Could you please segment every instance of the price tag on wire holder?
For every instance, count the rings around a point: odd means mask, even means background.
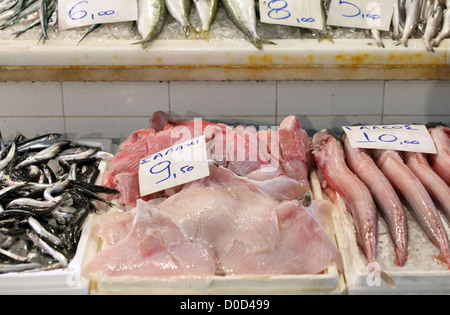
[[[209,164],[207,158],[207,154],[205,136],[200,137],[177,144],[145,158],[140,161],[139,172],[139,181],[140,195],[144,196],[173,187],[193,181],[204,177],[209,176]]]
[[[324,0],[310,0],[306,1],[292,0],[260,0],[259,3],[261,22],[271,24],[276,24],[323,30],[325,25],[323,7],[321,3]]]
[[[132,21],[137,20],[138,12],[136,0],[58,0],[58,26],[61,30],[74,28],[88,25]]]
[[[390,25],[391,24],[394,7],[394,0],[331,0],[329,11],[327,17],[327,25],[366,29],[376,29],[384,31],[389,31]]]
[[[418,125],[400,124],[398,125],[380,125],[346,126],[342,127],[347,136],[352,147],[372,149],[390,149],[400,151],[406,151],[428,153],[433,154],[437,154],[435,144],[425,125]]]

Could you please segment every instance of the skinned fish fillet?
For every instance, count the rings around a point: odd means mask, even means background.
[[[306,208],[299,201],[291,199],[307,190],[296,181],[286,176],[280,176],[272,179],[278,181],[283,180],[287,183],[270,185],[265,182],[238,176],[228,169],[210,165],[210,176],[187,184],[177,193],[167,198],[145,202],[138,200],[137,207],[130,211],[123,212],[108,221],[103,221],[95,230],[108,246],[99,252],[87,266],[87,275],[92,279],[99,279],[104,276],[138,276],[155,277],[179,276],[183,270],[187,270],[186,276],[210,277],[210,275],[251,274],[293,274],[318,273],[335,264],[342,271],[342,258],[338,249],[319,220],[312,205]],[[321,217],[325,218],[327,210],[323,210]]]
[[[313,136],[313,154],[317,163],[318,169],[326,181],[321,184],[326,184],[330,189],[338,193],[342,197],[351,213],[357,232],[357,240],[365,255],[369,263],[376,262],[378,235],[378,221],[377,210],[371,194],[367,187],[347,166],[345,161],[344,152],[340,143],[336,138],[327,131],[320,131]]]
[[[430,196],[421,182],[405,164],[402,158],[398,152],[393,150],[385,150],[377,149],[372,151],[374,152],[374,158],[378,166],[392,184],[401,194],[406,200],[410,206],[416,219],[431,241],[441,252],[443,257],[442,259],[450,266],[450,247],[448,237],[438,212]]]
[[[349,168],[367,185],[378,205],[380,210],[388,225],[392,241],[394,245],[396,256],[395,263],[400,266],[404,265],[407,259],[408,233],[407,217],[402,203],[400,199],[391,184],[375,163],[368,150],[359,148],[352,148],[347,136],[344,134],[341,139],[344,145],[346,161]]]

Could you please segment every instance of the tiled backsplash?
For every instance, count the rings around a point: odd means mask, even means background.
[[[176,118],[200,118],[224,121],[231,124],[239,122],[255,125],[271,126],[278,125],[287,115],[296,115],[304,128],[311,134],[323,128],[330,128],[339,133],[342,125],[356,124],[426,123],[432,121],[440,121],[450,125],[450,81],[270,81],[212,82],[0,82],[0,130],[4,138],[12,138],[19,131],[28,137],[48,132],[61,132],[72,138],[105,138],[122,139],[135,130],[148,127],[150,117],[155,110],[166,111]]]

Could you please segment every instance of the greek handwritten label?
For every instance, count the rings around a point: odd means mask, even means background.
[[[344,126],[342,127],[346,134],[352,147],[374,149],[387,149],[435,154],[437,153],[434,142],[425,125],[412,125],[406,124],[404,125],[378,125],[356,126]]]
[[[88,25],[97,24],[120,22],[137,20],[137,0],[58,0],[58,26],[61,30],[74,28]]]
[[[290,0],[259,0],[260,10],[261,22],[271,24],[277,24],[293,26],[316,29],[323,29],[325,25],[324,16],[322,9],[321,0],[310,0],[306,1]]]
[[[144,196],[199,179],[204,177],[209,176],[209,168],[208,164],[205,137],[200,135],[200,137],[180,143],[145,158],[140,161],[139,174],[139,181],[140,195]]]
[[[367,29],[376,29],[385,31],[389,31],[393,13],[394,6],[394,2],[390,0],[332,0],[327,17],[327,25]]]

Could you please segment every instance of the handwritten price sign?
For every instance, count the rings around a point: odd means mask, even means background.
[[[137,20],[137,0],[58,0],[58,24],[60,30],[68,29],[87,25],[119,22]]]
[[[316,29],[323,29],[325,24],[322,11],[321,0],[310,0],[306,1],[290,0],[259,0],[261,21],[264,23],[273,24],[277,24],[293,26]]]
[[[346,27],[368,29],[376,29],[385,31],[389,30],[392,18],[394,5],[392,0],[331,0],[330,7],[327,18],[327,25],[330,25]]]
[[[139,184],[141,197],[147,195],[186,183],[208,176],[209,176],[209,167],[207,158],[205,137],[203,136],[176,145],[145,158],[140,161],[139,174]]]
[[[425,125],[372,125],[370,126],[344,126],[342,127],[348,137],[349,140],[352,147],[375,149],[389,149],[401,151],[407,151],[429,153],[433,154],[437,153],[434,142]]]

